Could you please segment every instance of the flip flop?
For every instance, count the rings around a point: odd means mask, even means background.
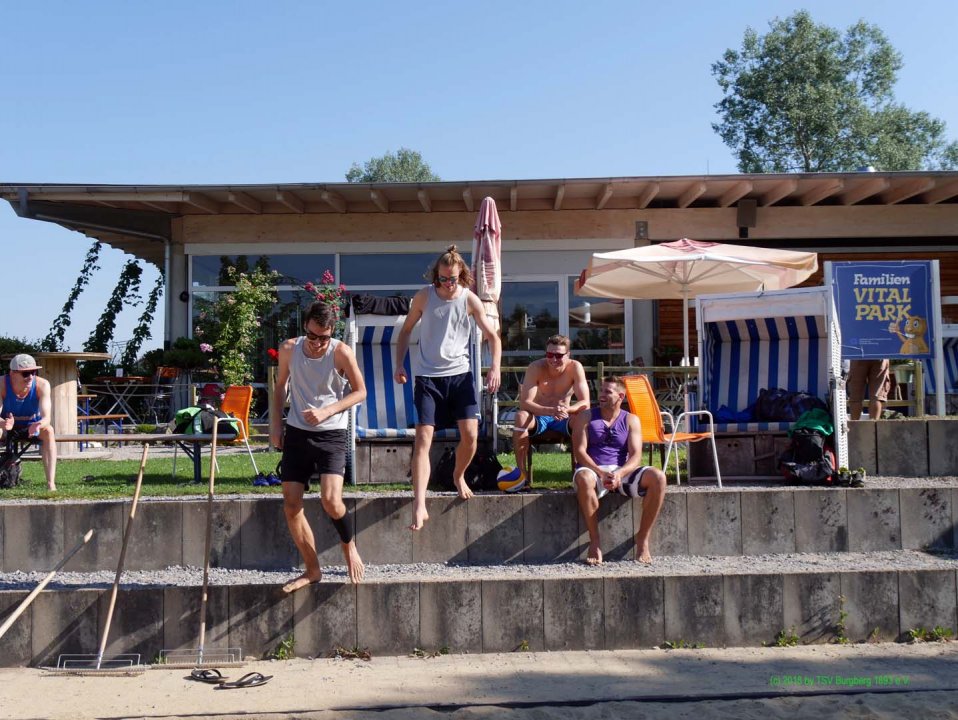
[[[200,682],[217,685],[227,680],[229,678],[223,676],[220,670],[213,668],[201,669],[197,668],[192,671],[189,677],[189,679]]]
[[[265,684],[274,676],[265,676],[258,672],[252,672],[245,675],[233,682],[221,682],[216,685],[216,689],[236,689],[260,686]]]

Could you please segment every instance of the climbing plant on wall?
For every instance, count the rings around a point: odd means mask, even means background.
[[[145,340],[151,337],[150,327],[161,295],[164,287],[164,278],[161,272],[147,299],[146,305],[130,340],[125,347],[120,365],[128,370],[132,369],[136,362],[141,348]]]
[[[100,268],[98,261],[102,244],[96,240],[88,251],[79,275],[59,315],[54,321],[48,334],[41,343],[41,351],[59,351],[63,349],[65,333],[71,323],[73,310],[77,299],[90,280],[94,272]]]
[[[116,318],[124,304],[135,306],[140,302],[139,292],[142,269],[136,260],[130,260],[124,265],[116,286],[96,326],[83,346],[83,350],[87,352],[106,352],[113,337],[116,325]]]

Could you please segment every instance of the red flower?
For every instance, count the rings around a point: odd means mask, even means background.
[[[273,360],[278,360],[279,356],[278,350],[271,348],[270,347],[267,351],[268,356]]]

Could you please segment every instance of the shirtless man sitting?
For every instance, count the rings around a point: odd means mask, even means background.
[[[569,417],[590,406],[590,396],[584,369],[581,363],[571,359],[569,338],[562,335],[554,335],[547,340],[545,357],[535,361],[528,367],[519,394],[519,409],[516,415],[513,434],[513,443],[516,460],[516,466],[511,473],[502,477],[498,484],[499,489],[506,492],[517,492],[529,484],[524,471],[527,466],[530,443],[530,432],[533,437],[552,430],[570,437],[568,426]]]

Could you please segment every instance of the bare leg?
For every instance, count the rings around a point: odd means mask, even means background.
[[[426,508],[426,493],[430,472],[429,452],[432,443],[435,427],[430,425],[417,425],[412,458],[412,481],[414,493],[413,521],[409,528],[413,530],[420,530],[429,518]]]
[[[513,447],[517,466],[522,474],[526,474],[530,444],[529,439],[529,434],[530,420],[534,420],[530,413],[523,411],[519,411],[516,415],[513,437]]]
[[[283,586],[283,592],[291,593],[321,579],[322,575],[316,551],[314,535],[306,518],[303,506],[304,485],[294,482],[283,482],[284,513],[291,536],[304,562],[305,570],[303,574]]]
[[[881,419],[883,409],[884,405],[884,401],[878,400],[871,400],[869,404],[869,415],[870,419],[875,420]],[[860,416],[860,409],[859,414]]]
[[[54,430],[50,425],[40,430],[42,462],[43,462],[48,490],[52,492],[56,491],[55,476],[56,478],[57,451]]]
[[[324,510],[331,519],[336,520],[346,517],[347,509],[342,498],[343,479],[342,475],[325,474],[321,475],[321,500]],[[360,583],[364,577],[364,564],[359,554],[353,536],[348,543],[341,542],[343,553],[351,583]]]
[[[458,420],[460,439],[456,451],[456,460],[453,479],[458,491],[459,497],[465,500],[473,497],[473,493],[466,483],[464,476],[466,470],[476,452],[478,437],[478,421],[474,419]]]
[[[639,485],[646,491],[642,503],[642,511],[639,529],[636,536],[635,560],[644,564],[651,564],[652,558],[649,549],[649,536],[663,504],[666,490],[666,476],[662,471],[656,468],[649,468],[643,473]]]
[[[598,527],[598,512],[599,502],[596,492],[596,483],[597,479],[594,473],[588,469],[578,473],[575,477],[575,484],[579,507],[586,524],[590,542],[586,564],[593,565],[598,565],[603,562]]]

